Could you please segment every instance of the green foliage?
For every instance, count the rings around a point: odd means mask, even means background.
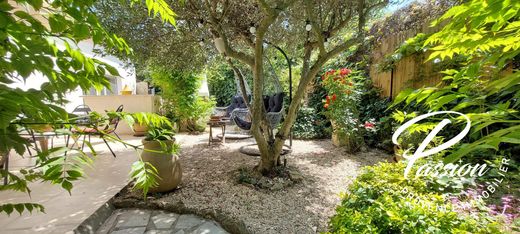
[[[116,115],[117,115],[126,120],[130,127],[135,123],[148,126],[152,128],[160,127],[172,129],[173,128],[171,123],[168,118],[165,117],[154,113],[144,112],[136,112],[132,113],[118,112],[120,113],[114,112],[108,112],[108,118],[110,118]]]
[[[403,103],[407,108],[416,109],[422,109],[426,108],[430,111],[445,110],[454,110],[465,114],[472,120],[472,130],[464,143],[447,156],[446,162],[452,162],[476,150],[496,151],[520,143],[518,110],[519,106],[518,99],[520,95],[520,74],[516,69],[509,73],[504,70],[514,57],[518,56],[520,49],[520,3],[516,1],[502,1],[498,0],[484,1],[474,0],[452,8],[437,20],[434,24],[446,23],[442,29],[427,38],[424,45],[432,51],[429,59],[450,59],[456,56],[464,56],[468,59],[460,69],[452,69],[444,71],[444,85],[423,88],[415,90],[406,90],[400,93],[394,101],[394,105]]]
[[[153,2],[157,2],[156,6],[161,6],[160,1],[155,1],[133,0],[129,1],[113,0],[96,0],[93,10],[100,20],[101,25],[108,31],[117,35],[125,39],[129,46],[133,49],[134,53],[130,55],[122,54],[112,50],[103,52],[112,54],[118,57],[123,61],[130,61],[135,68],[138,80],[148,80],[147,65],[151,63],[157,63],[170,68],[186,71],[202,71],[207,60],[203,53],[208,50],[207,46],[200,46],[199,41],[205,33],[190,23],[175,24],[161,19],[162,17],[151,17],[144,8],[143,4],[131,4],[136,1],[141,1],[144,3]],[[165,2],[175,10],[175,14],[179,14],[187,8],[181,1],[161,0]]]
[[[308,108],[314,109],[316,113],[312,118],[324,127],[324,128],[320,130],[323,135],[323,138],[330,138],[331,135],[330,122],[323,113],[325,110],[323,106],[323,100],[327,94],[327,92],[321,83],[322,81],[320,77],[316,77],[315,84],[311,93],[309,94],[307,104]],[[305,116],[305,114],[301,114],[298,111],[297,119],[295,122],[294,132],[299,131],[296,125],[301,125],[314,124],[311,122],[299,122],[308,118],[301,118],[298,120],[300,115]],[[305,131],[305,128],[300,130]]]
[[[322,77],[322,84],[327,92],[324,102],[325,114],[331,121],[334,129],[334,131],[339,131],[350,136],[358,135],[359,125],[359,113],[356,104],[359,99],[360,92],[354,87],[359,85],[354,78],[357,71],[353,72],[349,69],[343,68],[339,70],[331,70],[325,73]],[[350,73],[354,73],[351,76]]]
[[[500,224],[495,221],[484,212],[471,216],[455,212],[452,206],[442,195],[430,190],[423,180],[414,178],[405,179],[403,175],[405,165],[401,163],[379,163],[378,165],[365,167],[364,171],[349,187],[349,191],[342,195],[342,203],[336,210],[337,214],[333,216],[330,222],[331,228],[331,233],[469,233],[499,233]]]
[[[380,93],[381,91],[379,88],[375,87],[369,78],[359,80],[362,85],[358,86],[361,92],[358,104],[356,103],[359,113],[360,122],[366,124],[372,124],[375,126],[364,133],[364,139],[367,146],[371,147],[375,147],[389,151],[392,151],[393,144],[388,137],[393,133],[392,128],[393,122],[388,116],[390,112],[389,108],[390,102],[388,98],[382,98]]]
[[[149,130],[146,135],[145,140],[150,141],[160,141],[173,140],[174,133],[172,130],[168,129],[157,128],[153,128]]]
[[[75,43],[87,37],[92,37],[95,44],[102,43],[112,48],[129,53],[130,51],[124,40],[105,31],[99,24],[96,16],[88,10],[91,4],[86,2],[52,1],[47,8],[50,28],[44,26],[42,22],[21,8],[14,9],[13,2],[1,2],[0,7],[0,41],[2,41],[0,48],[0,71],[2,75],[0,79],[0,111],[0,130],[2,138],[7,135],[7,128],[20,114],[24,113],[24,122],[55,122],[56,119],[67,120],[67,113],[56,104],[62,104],[66,102],[63,98],[65,93],[80,88],[86,91],[92,87],[100,89],[110,84],[105,75],[119,75],[116,69],[96,59],[88,57],[78,50]],[[32,74],[39,73],[50,79],[40,87],[40,91],[34,90],[23,90],[6,86],[15,82],[24,81]],[[17,148],[21,149],[24,142],[15,142],[1,138],[0,151],[6,152],[11,148]],[[22,1],[37,10],[42,10],[42,1]]]
[[[392,54],[386,55],[382,62],[378,66],[379,70],[386,72],[386,71],[390,71],[395,68],[396,65],[402,58],[423,53],[426,49],[422,47],[427,37],[427,35],[423,33],[420,33],[413,37],[407,40],[399,47]]]
[[[207,69],[207,75],[208,85],[209,91],[211,96],[215,98],[217,106],[221,107],[229,105],[232,97],[237,94],[235,79],[233,70],[229,66],[222,62],[216,62]]]
[[[175,18],[176,14],[173,11],[169,6],[167,2],[163,0],[146,0],[145,3],[148,10],[148,15],[151,17],[152,13],[155,18],[158,14],[159,15],[163,22],[167,22],[175,26],[176,24]],[[141,0],[132,0],[130,4],[141,3]]]
[[[153,187],[158,186],[157,180],[160,179],[158,173],[157,169],[151,164],[149,162],[145,162],[140,160],[133,163],[130,172],[130,176],[134,181],[133,189],[139,189],[143,191],[143,195],[146,199],[149,188]]]
[[[299,111],[296,118],[294,125],[292,129],[293,136],[297,139],[319,139],[328,138],[330,135],[330,122],[323,116],[313,108],[306,107],[302,107]]]
[[[159,66],[150,67],[152,80],[153,84],[161,88],[161,94],[164,102],[162,108],[166,113],[166,116],[174,120],[180,126],[187,125],[188,130],[193,131],[198,130],[197,122],[209,116],[214,106],[214,100],[207,100],[197,95],[201,84],[202,77],[189,72],[182,72],[172,70]]]
[[[14,212],[12,211],[17,211],[20,215],[25,211],[29,211],[31,214],[33,210],[44,213],[44,208],[42,205],[34,203],[18,203],[16,204],[6,204],[0,205],[0,213],[4,212],[8,215],[9,215]]]

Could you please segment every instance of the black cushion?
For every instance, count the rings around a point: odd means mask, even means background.
[[[264,107],[267,113],[268,111],[269,113],[269,108],[270,104],[269,106],[270,100],[270,96],[266,95],[264,95],[263,98]]]
[[[277,112],[281,111],[283,107],[283,103],[284,93],[277,93],[270,97],[269,104],[269,110],[268,108],[267,112]]]
[[[247,108],[247,106],[243,99],[244,98],[240,95],[236,95],[232,97],[231,104],[227,107],[226,112],[226,116],[229,117],[232,111],[237,108]],[[250,95],[247,96],[250,97]]]
[[[246,108],[247,106],[245,102],[244,101],[242,96],[239,96],[238,99],[238,107],[241,108]]]
[[[231,102],[229,106],[227,107],[226,112],[226,116],[229,117],[232,111],[237,108],[239,107],[239,101],[238,96],[233,96],[231,100]]]
[[[238,127],[244,130],[250,130],[251,128],[252,123],[250,122],[245,121],[241,119],[236,116],[235,115],[234,120],[235,122]]]

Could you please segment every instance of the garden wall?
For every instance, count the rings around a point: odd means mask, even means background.
[[[379,43],[374,45],[371,56],[371,64],[369,74],[375,85],[382,89],[382,95],[386,97],[395,97],[402,90],[406,88],[419,88],[425,86],[433,86],[439,83],[442,77],[438,71],[434,70],[432,61],[425,61],[429,54],[418,55],[414,55],[406,57],[397,62],[395,68],[388,72],[382,72],[378,65],[384,60],[385,56],[391,54],[404,42],[409,38],[413,37],[418,33],[423,33],[427,34],[435,32],[438,28],[429,27],[430,23],[428,22],[417,28],[391,34],[387,36],[383,36]]]

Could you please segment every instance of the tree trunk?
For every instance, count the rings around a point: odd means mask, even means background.
[[[261,159],[256,167],[257,171],[258,171],[264,175],[268,175],[272,173],[276,167],[280,165],[280,157],[281,153],[280,151],[276,149],[276,144],[275,146],[274,142],[261,147],[264,149],[260,149],[260,145],[259,147],[261,154]]]

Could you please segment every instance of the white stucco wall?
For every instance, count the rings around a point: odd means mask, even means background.
[[[113,56],[102,56],[98,55],[93,52],[94,47],[92,40],[86,40],[79,43],[77,48],[79,48],[86,56],[100,60],[114,67],[118,70],[120,77],[115,78],[117,82],[116,87],[111,88],[118,93],[126,84],[135,94],[136,82],[135,68],[126,66],[124,62]],[[24,90],[33,89],[39,90],[42,84],[48,81],[49,79],[38,72],[30,75],[25,82],[19,81],[9,85],[11,87],[16,88],[20,88]],[[81,104],[84,104],[81,96],[83,96],[83,91],[79,89],[66,94],[66,98],[69,102],[65,105],[65,109],[70,112],[77,106]],[[56,43],[60,49],[64,49],[63,42],[57,41]]]

